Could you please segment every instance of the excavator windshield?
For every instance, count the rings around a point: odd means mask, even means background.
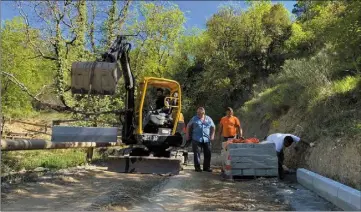
[[[147,100],[147,96],[149,92],[149,87],[166,89],[170,91],[170,95],[165,97],[164,101],[165,105],[165,109],[160,111],[160,113],[164,112],[165,113],[169,113],[172,120],[171,128],[173,136],[176,131],[178,121],[181,116],[181,89],[179,83],[173,80],[166,79],[162,78],[149,77],[145,77],[142,83],[140,83],[137,99],[138,106],[136,112],[137,117],[138,121],[137,128],[137,134],[142,134],[144,131],[146,125],[145,121],[146,117],[146,113],[149,113],[149,103]],[[175,92],[178,95],[174,95]]]

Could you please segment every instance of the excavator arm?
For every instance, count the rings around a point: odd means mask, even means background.
[[[135,79],[133,73],[131,72],[130,65],[129,52],[131,48],[131,44],[126,41],[126,36],[122,35],[119,35],[107,51],[102,54],[100,58],[93,62],[75,62],[72,64],[71,83],[71,90],[73,94],[113,95],[115,93],[117,84],[120,77],[123,76],[124,80],[126,93],[125,96],[125,107],[121,114],[118,109],[113,113],[119,115],[120,122],[122,122],[122,142],[126,144],[135,144],[136,140],[133,132],[135,128],[134,118],[135,102]],[[63,138],[54,140],[63,141],[70,138],[68,136],[63,136]],[[103,129],[102,128],[91,130],[94,132],[98,131],[100,135]],[[60,134],[65,130],[60,128],[59,128]],[[53,137],[58,138],[62,136],[53,135]],[[73,128],[75,130],[81,131],[81,129]]]
[[[122,134],[123,142],[129,144],[136,143],[133,133],[134,129],[134,125],[133,120],[134,120],[135,100],[135,79],[133,73],[131,72],[130,65],[129,52],[131,48],[131,44],[127,42],[125,36],[120,35],[113,43],[107,52],[102,55],[102,62],[116,63],[120,66],[124,78],[126,93],[125,103],[126,111],[125,116],[125,120],[123,123],[123,129]]]

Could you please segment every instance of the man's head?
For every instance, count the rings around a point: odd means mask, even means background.
[[[205,109],[203,107],[199,107],[197,110],[197,115],[198,117],[202,117],[205,113]]]
[[[157,96],[162,96],[163,94],[163,89],[159,88],[157,90]]]
[[[226,112],[227,116],[232,116],[233,114],[233,109],[231,107],[227,107]]]
[[[173,97],[178,98],[178,92],[174,92]]]
[[[290,136],[286,136],[284,139],[284,146],[287,147],[291,146],[294,141],[292,137]]]

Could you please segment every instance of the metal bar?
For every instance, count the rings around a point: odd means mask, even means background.
[[[118,130],[118,128],[114,127],[85,127],[63,126],[55,126],[53,127],[52,128],[52,136],[51,141],[54,142],[101,142],[99,143],[117,142]]]
[[[93,147],[97,148],[102,147],[119,146],[123,143],[119,142],[107,142],[103,143],[93,142],[52,142],[42,139],[18,139],[14,140],[6,139],[1,139],[1,150],[4,151],[28,150],[54,149],[59,149],[78,148],[82,148]]]

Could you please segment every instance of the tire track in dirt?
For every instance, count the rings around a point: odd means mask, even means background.
[[[2,189],[2,193],[1,200],[2,200],[1,209],[7,211],[39,211],[51,211],[70,211],[109,210],[127,210],[135,204],[139,204],[138,201],[142,201],[143,196],[150,193],[151,189],[163,181],[166,177],[155,175],[126,174],[110,172],[97,168],[93,170],[82,170],[81,172],[69,173],[65,176],[58,176],[55,178],[44,178],[35,183],[33,182],[23,183],[16,185],[12,185],[7,189]]]
[[[278,211],[295,210],[339,210],[338,208],[309,191],[298,185],[295,187],[289,183],[279,182],[277,178],[264,178],[236,181],[232,182],[223,180],[220,176],[219,170],[213,173],[198,173],[193,171],[192,167],[187,167],[187,169],[179,175],[170,178],[162,182],[157,188],[152,190],[149,201],[131,208],[131,210],[135,210],[174,211],[191,211],[200,210],[205,211],[226,210],[245,211],[262,210],[267,211],[274,210]]]
[[[301,186],[279,181],[275,178],[263,178],[231,182],[222,180],[218,169],[212,173],[204,172],[200,173],[194,172],[192,167],[188,166],[178,175],[170,177],[146,174],[127,174],[110,172],[98,167],[91,170],[80,170],[62,175],[55,178],[45,178],[36,182],[24,183],[11,186],[3,192],[1,198],[2,202],[1,209],[5,211],[75,211],[114,210],[119,211],[132,210],[177,211],[204,210],[208,211],[221,210],[268,210],[284,211],[289,210],[339,210],[334,206]]]

